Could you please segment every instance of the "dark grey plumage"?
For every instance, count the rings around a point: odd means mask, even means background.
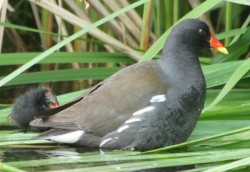
[[[176,25],[170,34],[163,49],[162,59],[134,64],[121,70],[94,87],[86,94],[82,96],[75,102],[60,107],[61,111],[55,110],[51,110],[41,115],[35,120],[30,125],[42,127],[51,127],[52,129],[37,136],[40,138],[49,139],[53,141],[91,147],[100,147],[106,149],[117,149],[138,150],[143,151],[171,145],[186,141],[195,127],[198,118],[203,108],[206,95],[206,85],[199,61],[198,56],[199,51],[203,48],[210,47],[212,37],[208,27],[205,23],[194,19],[188,19]],[[218,39],[214,39],[214,43],[219,43]],[[225,48],[220,44],[215,44],[221,46],[225,53]],[[42,120],[45,116],[47,120]]]
[[[39,88],[29,90],[17,98],[14,103],[11,114],[8,117],[8,119],[13,121],[24,131],[32,130],[33,131],[44,131],[48,129],[50,128],[33,127],[29,125],[30,122],[35,119],[34,117],[39,114],[52,108],[55,108],[59,106],[56,96],[52,91],[51,89],[43,87],[39,87]]]

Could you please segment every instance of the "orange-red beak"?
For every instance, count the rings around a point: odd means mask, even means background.
[[[226,48],[224,46],[215,36],[211,31],[210,33],[211,37],[210,42],[210,46],[216,50],[225,54],[228,54],[228,52]]]

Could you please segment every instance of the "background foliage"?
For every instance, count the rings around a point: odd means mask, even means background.
[[[172,26],[185,18],[200,18],[208,23],[212,31],[216,33],[218,38],[224,42],[229,51],[229,55],[224,55],[205,49],[200,55],[200,59],[207,83],[208,91],[206,106],[193,133],[188,142],[144,153],[108,153],[103,155],[98,153],[86,154],[77,154],[77,159],[67,157],[61,161],[56,157],[28,161],[23,159],[24,161],[3,159],[3,163],[0,163],[0,169],[12,171],[28,170],[32,167],[41,167],[40,171],[45,171],[56,165],[67,162],[77,171],[85,170],[90,171],[130,171],[148,168],[195,165],[195,169],[188,171],[248,171],[250,151],[249,143],[250,133],[250,106],[249,73],[250,63],[249,59],[250,29],[249,2],[244,0],[191,0],[187,1],[171,0],[89,0],[90,7],[86,10],[84,2],[70,0],[21,0],[17,1],[7,0],[0,2],[1,8],[0,49],[2,53],[0,57],[0,65],[1,69],[0,78],[0,150],[6,153],[12,148],[16,146],[44,148],[51,145],[56,147],[58,146],[46,141],[28,140],[34,133],[19,133],[6,118],[11,109],[11,104],[15,97],[31,87],[44,86],[52,87],[59,96],[59,100],[61,104],[65,103],[80,95],[85,90],[122,68],[138,61],[150,60],[154,58],[160,58],[160,51]],[[45,169],[40,166],[47,166]]]

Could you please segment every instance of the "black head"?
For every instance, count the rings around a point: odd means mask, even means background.
[[[38,87],[40,88],[30,90],[26,92],[26,93],[19,97],[19,99],[26,99],[22,101],[27,105],[33,105],[34,109],[35,107],[37,112],[41,112],[45,110],[56,108],[60,105],[59,104],[57,100],[56,96],[51,89],[44,87]]]
[[[197,54],[201,49],[205,48],[209,48],[211,47],[215,49],[224,53],[228,53],[224,47],[215,37],[210,31],[208,25],[204,22],[201,21],[197,19],[187,19],[183,21],[182,21],[175,26],[173,27],[172,31],[169,36],[167,41],[166,46],[168,50],[175,50],[177,51],[179,49]]]
[[[42,108],[41,110],[46,110],[55,108],[59,107],[59,104],[55,94],[50,89],[46,88],[42,88],[38,90],[36,90],[38,91],[33,93],[35,97],[37,105],[38,106]]]
[[[199,20],[193,19],[189,19],[185,20],[176,25],[173,29],[173,33],[181,39],[182,43],[187,45],[188,46],[196,47],[199,49],[206,48],[210,47],[209,40],[210,42],[211,37],[208,25],[205,23]]]
[[[56,108],[59,106],[56,96],[49,88],[40,87],[40,88],[30,90],[25,93],[17,98],[15,101],[12,111],[8,118],[10,120],[14,121],[21,129],[25,130],[29,130],[30,127],[29,124],[34,118],[35,116],[36,115],[40,113],[49,109]]]

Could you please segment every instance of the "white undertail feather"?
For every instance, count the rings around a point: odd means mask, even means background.
[[[72,144],[78,142],[76,141],[80,141],[79,140],[85,132],[82,130],[79,130],[75,131],[63,134],[62,135],[50,136],[44,139],[47,139],[55,142],[62,143]]]

